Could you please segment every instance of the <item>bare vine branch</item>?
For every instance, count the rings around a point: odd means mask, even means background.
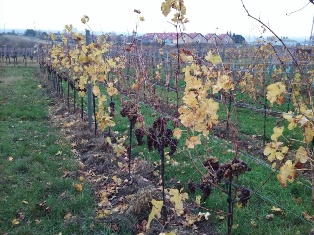
[[[271,32],[280,42],[287,51],[291,57],[294,63],[297,67],[301,74],[303,75],[303,72],[299,65],[297,61],[290,50],[288,48],[281,38],[267,25],[259,19],[251,15],[247,9],[243,1],[244,0],[241,0],[242,5],[248,16],[253,19],[260,23],[260,24]]]
[[[286,13],[287,16],[291,16],[290,15],[300,11],[304,9],[306,7],[311,3],[313,3],[314,4],[313,2],[314,0],[310,0],[306,5],[299,9],[291,12],[289,13],[290,14]]]

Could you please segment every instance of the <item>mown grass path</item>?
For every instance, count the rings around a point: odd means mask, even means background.
[[[98,231],[103,228],[94,224],[94,211],[96,206],[91,188],[85,181],[81,182],[75,177],[63,177],[65,173],[77,169],[77,163],[71,154],[71,150],[57,128],[51,125],[49,119],[49,100],[34,78],[37,68],[4,66],[0,68],[0,234],[104,234]],[[75,182],[84,186],[81,191],[74,187]]]

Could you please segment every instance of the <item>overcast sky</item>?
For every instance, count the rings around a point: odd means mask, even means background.
[[[138,31],[140,34],[150,32],[174,32],[175,29],[162,14],[160,9],[162,0],[57,0],[0,0],[0,32],[11,29],[27,29],[29,28],[39,30],[63,30],[65,24],[71,24],[79,30],[83,30],[87,27],[80,22],[82,15],[88,15],[90,19],[89,25],[93,31],[113,32],[122,33],[130,33],[136,29],[138,15],[133,10],[138,9],[142,12],[141,15],[145,17],[145,21],[138,24]],[[252,38],[260,36],[261,27],[259,23],[249,18],[244,9],[240,0],[184,0],[187,7],[187,16],[191,22],[186,25],[186,32],[213,33],[220,34],[228,31]],[[310,4],[302,10],[288,16],[286,15],[301,8],[309,2],[308,0],[243,0],[250,13],[269,25],[279,36],[298,37],[310,37],[314,13],[314,5]]]

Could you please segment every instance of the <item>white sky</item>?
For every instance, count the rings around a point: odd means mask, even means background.
[[[87,27],[80,22],[82,15],[88,15],[90,19],[89,25],[93,31],[113,32],[122,33],[130,33],[136,28],[137,16],[133,9],[139,9],[145,18],[145,22],[140,22],[138,29],[139,34],[150,32],[175,32],[175,29],[162,14],[160,9],[162,0],[58,0],[0,0],[0,32],[11,29],[25,29],[29,28],[39,30],[63,30],[65,24],[71,24],[79,30],[83,30]],[[245,36],[256,37],[260,36],[260,32],[261,28],[259,23],[248,17],[242,5],[240,0],[184,0],[187,7],[187,16],[191,22],[186,25],[186,32],[213,33],[221,34],[228,31]],[[308,3],[308,0],[243,0],[250,13],[269,25],[279,36],[298,37],[304,37],[309,38],[311,31],[314,14],[314,5],[310,4],[302,10],[287,16],[286,14],[292,12],[301,8]]]

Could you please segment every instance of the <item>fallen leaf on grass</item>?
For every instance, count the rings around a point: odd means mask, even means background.
[[[65,173],[60,177],[63,178],[67,177],[71,174],[69,173],[71,172],[67,171],[62,172]]]
[[[251,222],[250,222],[253,227],[257,227],[258,225],[255,220],[251,219]]]
[[[239,224],[233,224],[232,227],[232,229],[237,229],[239,226]]]
[[[102,219],[111,214],[111,211],[106,209],[105,210],[101,209],[97,211],[96,219],[97,218],[98,219]]]
[[[274,206],[271,208],[271,211],[277,213],[284,214],[283,210]]]
[[[302,198],[300,197],[296,198],[293,198],[296,203],[299,204],[302,202]]]
[[[313,222],[314,220],[314,216],[309,215],[307,212],[308,211],[305,211],[303,212],[302,213],[303,216],[306,220],[311,221]]]
[[[196,197],[195,203],[198,205],[202,204],[201,203],[201,196],[199,195],[197,196]]]
[[[68,220],[72,218],[72,214],[71,213],[67,213],[64,217],[64,220]]]
[[[35,219],[35,223],[37,224],[41,223],[41,220],[37,219]]]
[[[269,220],[274,218],[274,214],[269,214],[264,217],[268,220]]]
[[[12,222],[13,225],[17,225],[21,222],[17,219],[13,219]]]
[[[78,183],[76,183],[75,182],[74,187],[77,191],[81,192],[83,188],[83,185]]]

